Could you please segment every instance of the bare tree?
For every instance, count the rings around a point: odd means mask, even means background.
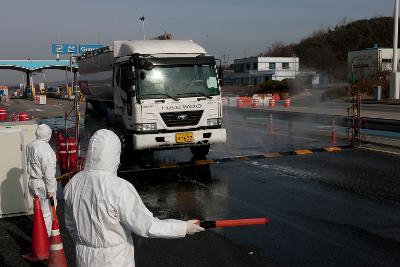
[[[271,47],[269,47],[268,51],[261,52],[259,56],[264,56],[279,57],[283,57],[292,56],[293,54],[293,48],[294,46],[290,44],[287,44],[281,41],[277,41],[279,42],[274,42]]]

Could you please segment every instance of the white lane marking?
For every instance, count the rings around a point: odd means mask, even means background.
[[[364,149],[374,151],[385,153],[397,155],[400,155],[400,152],[389,151],[385,150],[378,149],[367,147],[362,147],[362,149]]]
[[[304,137],[298,136],[291,134],[289,134],[275,133],[275,131],[272,135],[286,136],[289,137],[296,139],[301,139],[313,141],[319,141],[319,139]]]
[[[397,141],[400,139],[386,137],[378,136],[371,136],[375,139],[379,139],[393,141]]]
[[[250,161],[249,164],[265,169],[271,170],[283,173],[284,174],[294,178],[309,178],[307,179],[319,177],[321,176],[316,173],[312,172],[298,169],[289,167],[287,166],[281,166],[274,164],[267,164],[256,161]]]

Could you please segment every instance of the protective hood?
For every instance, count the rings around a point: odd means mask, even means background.
[[[50,127],[48,125],[44,124],[40,124],[37,128],[36,133],[35,131],[36,137],[36,139],[39,140],[46,142],[49,142],[50,138],[51,140],[52,131]]]
[[[91,138],[89,142],[88,152],[86,157],[85,170],[98,170],[110,172],[116,175],[120,160],[121,148],[121,144],[118,136],[111,131],[106,129],[102,129],[95,132],[95,133]]]

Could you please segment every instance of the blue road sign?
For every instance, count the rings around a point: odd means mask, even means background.
[[[52,53],[55,54],[78,54],[79,48],[79,46],[74,44],[52,44]]]
[[[98,49],[104,47],[103,45],[92,44],[88,44],[86,45],[79,45],[79,53],[82,54],[89,51],[94,51],[92,50]]]
[[[91,51],[105,46],[101,45],[95,44],[52,44],[52,54],[82,54],[88,51]]]

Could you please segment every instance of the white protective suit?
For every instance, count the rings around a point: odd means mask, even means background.
[[[52,130],[45,123],[38,126],[36,133],[36,140],[29,143],[26,147],[27,169],[27,173],[30,177],[28,183],[29,192],[33,197],[38,194],[48,234],[50,236],[52,224],[52,214],[50,206],[50,202],[47,196],[49,194],[53,194],[55,200],[57,185],[55,177],[56,169],[56,155],[48,142],[51,138]]]
[[[141,236],[148,237],[175,238],[184,237],[187,229],[186,222],[175,220],[158,220],[145,206],[133,185],[117,176],[117,169],[119,165],[121,146],[119,138],[111,131],[103,129],[97,131],[90,140],[86,160],[85,169],[74,176],[64,189],[65,205],[65,218],[66,226],[76,245],[77,266],[116,266],[131,267],[135,266],[134,257],[134,249],[131,231]]]

